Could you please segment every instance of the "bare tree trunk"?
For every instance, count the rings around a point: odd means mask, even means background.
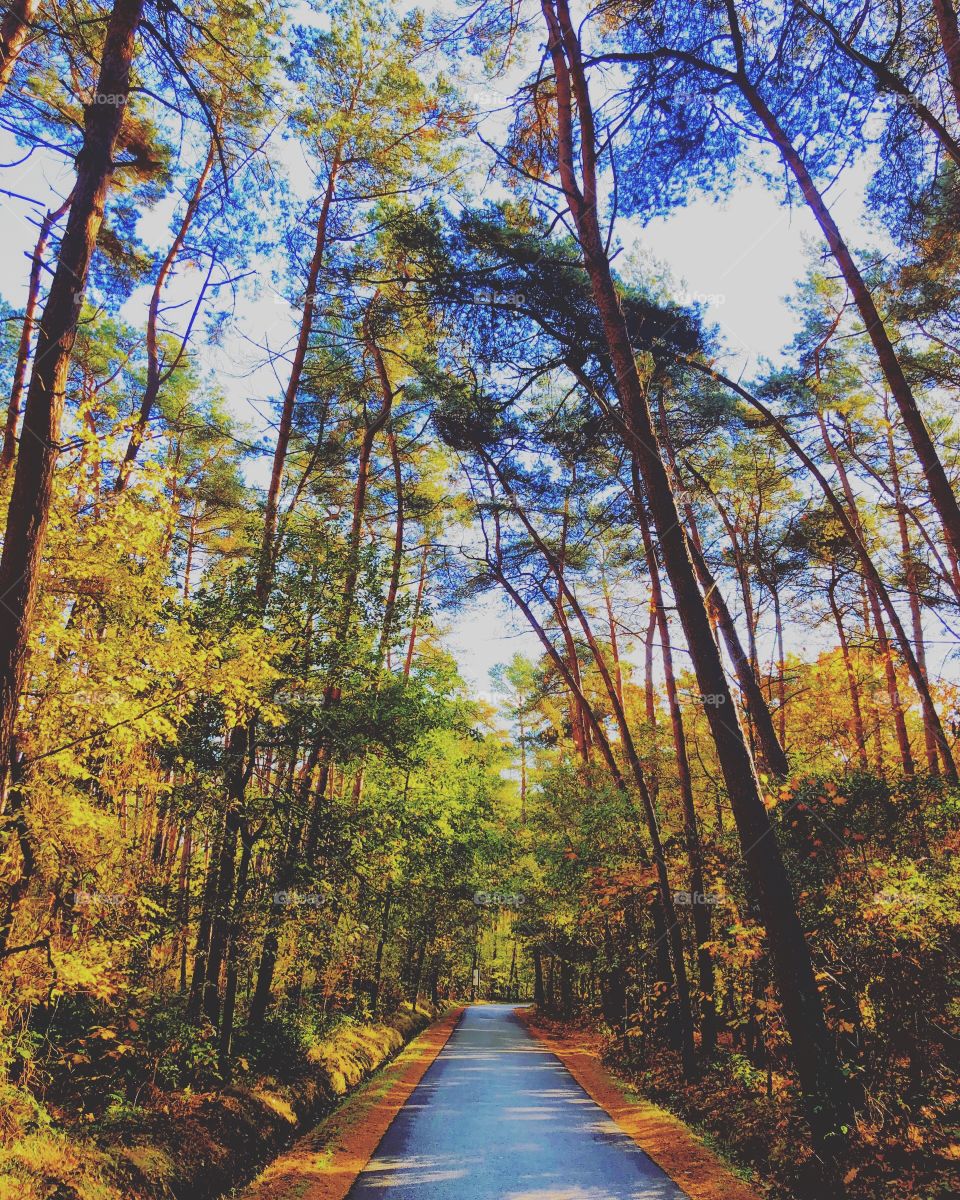
[[[225,954],[225,985],[218,1037],[218,1060],[221,1073],[228,1081],[230,1077],[230,1062],[239,976],[239,952],[238,945],[247,893],[251,858],[255,838],[244,818],[240,832],[242,847],[234,897],[227,935],[227,944]]]
[[[776,586],[771,584],[770,589],[774,607],[775,623],[775,635],[777,659],[777,666],[778,736],[781,746],[786,746],[786,706],[787,702],[786,691],[784,634],[781,605],[779,590]]]
[[[67,375],[90,266],[101,226],[114,163],[113,158],[130,89],[130,73],[145,0],[116,0],[108,23],[97,86],[97,95],[109,95],[114,102],[87,105],[82,149],[78,157],[73,199],[56,269],[40,322],[33,368],[25,406],[22,437],[15,472],[0,566],[0,590],[6,611],[0,627],[0,781],[6,776],[19,700],[57,461]]]
[[[0,485],[14,463],[21,407],[40,292],[40,282],[43,265],[43,255],[53,227],[67,211],[72,201],[72,192],[57,209],[48,211],[42,222],[32,258],[25,312],[19,343],[0,456]]]
[[[960,115],[960,31],[956,12],[950,0],[933,0],[933,6],[939,29],[944,55],[946,59],[953,98]]]
[[[6,90],[19,57],[28,40],[32,25],[40,6],[39,0],[11,0],[0,23],[0,97]]]
[[[904,775],[911,776],[916,772],[906,724],[903,702],[900,696],[894,660],[891,651],[890,643],[877,593],[871,581],[867,579],[865,584],[875,631],[878,649],[883,666],[888,700],[893,718],[898,751]]]
[[[719,629],[734,671],[747,716],[751,755],[753,751],[753,734],[757,738],[763,763],[769,772],[779,778],[786,778],[789,773],[789,763],[778,737],[769,708],[747,652],[742,645],[735,621],[716,580],[709,569],[704,557],[693,506],[688,501],[683,505],[687,523],[687,549],[706,603],[711,627]],[[631,464],[635,503],[640,503],[643,490],[636,455],[633,455]],[[671,472],[676,477],[676,463],[664,418],[660,424]]]
[[[623,676],[620,657],[616,623],[614,617],[611,596],[605,573],[601,573],[601,579],[603,596],[608,619],[608,626],[615,681],[618,697],[623,703]]]
[[[901,555],[911,617],[915,653],[919,669],[925,681],[929,684],[916,558],[910,540],[899,469],[891,424],[888,417],[886,424],[888,455],[901,548]],[[934,775],[939,771],[939,763],[936,736],[925,709],[923,715],[924,746],[928,770]]]
[[[880,596],[883,587],[875,571],[865,576],[864,582],[884,671],[889,703],[893,717],[898,749],[904,774],[910,776],[914,774],[915,768],[905,720],[904,708],[899,692],[895,667],[881,607]],[[818,413],[818,422],[824,444],[838,474],[849,512],[849,518],[859,542],[863,544],[863,531],[856,499],[844,463],[833,444],[822,414]],[[925,706],[925,713],[929,711],[929,706]],[[887,608],[888,613],[893,602]]]
[[[958,781],[956,764],[925,679],[922,674],[898,612],[850,513],[836,495],[822,471],[780,420],[764,403],[736,382],[703,365],[697,368],[719,380],[758,411],[777,432],[818,484],[825,499],[840,523],[851,546],[856,553],[865,579],[870,580],[897,639],[897,643],[921,702],[925,715],[934,731],[945,774],[952,784]],[[825,442],[842,480],[846,477],[842,462],[833,450],[828,436]]]
[[[396,504],[395,532],[389,584],[385,601],[378,655],[379,659],[389,667],[390,647],[393,619],[400,583],[400,576],[403,559],[404,513],[403,480],[396,436],[392,429],[387,430],[387,440],[393,466]]]
[[[115,484],[116,492],[124,491],[128,483],[154,408],[162,386],[184,354],[190,330],[185,335],[172,365],[165,372],[161,366],[158,338],[160,306],[163,291],[170,273],[181,251],[202,199],[204,189],[216,156],[219,134],[219,127],[211,136],[208,152],[178,230],[158,271],[149,303],[146,330],[147,378],[138,416],[131,433]]]
[[[373,451],[376,439],[388,424],[395,395],[388,374],[382,352],[374,337],[367,328],[366,345],[375,365],[382,395],[381,406],[372,419],[367,422],[361,442],[354,496],[347,568],[343,586],[339,623],[334,640],[335,646],[342,646],[348,637],[354,610],[356,590],[359,578],[361,539]],[[305,853],[309,862],[315,856],[319,838],[324,793],[331,766],[329,751],[323,759],[314,808],[308,827],[305,843]],[[340,701],[340,687],[337,679],[333,678],[324,691],[324,708],[328,709]]]
[[[532,954],[534,969],[534,1003],[537,1009],[542,1012],[545,1006],[545,997],[544,980],[541,949],[535,945],[532,950]]]
[[[488,468],[496,474],[506,494],[513,503],[513,509],[556,579],[560,591],[576,617],[588,645],[610,701],[626,759],[641,799],[657,875],[660,904],[667,920],[673,970],[676,983],[682,1054],[686,1074],[692,1074],[694,1067],[693,1019],[680,924],[676,914],[666,861],[653,801],[625,711],[603,653],[578,598],[564,578],[555,554],[539,534],[529,515],[493,462],[487,458]]]
[[[297,856],[302,836],[302,820],[291,816],[282,855],[275,871],[270,910],[258,965],[255,985],[248,1016],[249,1026],[255,1029],[262,1025],[270,1003],[282,927],[284,894],[294,880]],[[314,740],[301,772],[297,798],[293,807],[295,811],[305,811],[312,791],[312,783],[322,750],[322,742]],[[295,763],[291,768],[291,787],[295,770]]]
[[[410,674],[414,655],[420,614],[425,586],[429,552],[429,547],[426,543],[423,548],[417,589],[411,621],[411,626],[403,671],[404,678],[408,678]]]
[[[192,839],[192,818],[188,817],[184,825],[178,884],[177,918],[180,932],[179,977],[179,989],[182,996],[187,990],[187,961],[190,913],[190,868],[193,844]]]
[[[779,739],[764,695],[751,665],[749,656],[742,644],[732,615],[715,579],[695,542],[691,537],[688,541],[689,552],[704,595],[723,640],[730,658],[747,713],[758,740],[763,763],[772,774],[785,779],[789,773],[789,763]]]
[[[743,730],[736,711],[688,551],[670,481],[661,458],[651,415],[599,226],[593,115],[577,36],[565,0],[542,0],[556,89],[558,163],[562,187],[577,230],[609,353],[619,396],[651,508],[666,567],[707,712],[751,880],[757,892],[793,1054],[815,1142],[821,1155],[832,1157],[832,1147],[851,1118],[847,1091],[827,1026],[807,942],[797,915],[796,905]],[[582,174],[578,182],[574,161],[578,152]],[[579,119],[579,139],[574,132],[574,105]]]
[[[287,385],[284,395],[266,503],[256,587],[257,596],[261,604],[265,603],[272,583],[275,549],[274,544],[279,514],[279,502],[287,453],[292,432],[295,404],[302,377],[312,331],[317,297],[317,287],[327,244],[327,227],[340,167],[339,148],[333,157],[318,219],[314,251],[308,271],[303,313]]]
[[[921,467],[931,500],[939,515],[945,536],[955,555],[960,559],[960,506],[896,354],[895,349],[866,282],[823,197],[816,185],[802,157],[754,85],[746,78],[739,26],[732,0],[728,0],[731,30],[738,56],[737,82],[743,95],[784,160],[822,232],[856,305]],[[950,54],[956,53],[957,40],[950,35]]]
[[[183,591],[184,601],[189,599],[192,569],[198,514],[199,501],[195,501],[188,527],[187,547],[184,570]]]
[[[697,949],[698,974],[701,1009],[701,1053],[708,1058],[716,1044],[716,1014],[714,998],[714,971],[712,955],[707,944],[711,939],[711,917],[707,899],[703,865],[703,854],[696,814],[683,718],[676,684],[669,624],[652,535],[642,504],[638,498],[637,509],[651,586],[651,602],[655,610],[660,635],[665,687],[670,715],[684,823],[685,844],[690,871],[691,906]]]
[[[867,695],[874,732],[875,771],[881,778],[886,776],[885,762],[884,725],[876,699],[874,690],[871,686]],[[865,576],[860,578],[861,618],[865,640],[873,642],[870,604]],[[875,649],[871,652],[876,657]]]
[[[855,741],[860,764],[864,771],[870,770],[867,754],[865,730],[860,700],[859,687],[850,652],[849,645],[835,593],[837,579],[833,576],[827,588],[828,601],[835,621],[851,703]]]
[[[375,1016],[379,1010],[383,958],[389,934],[389,924],[393,895],[393,888],[392,879],[388,879],[381,917],[381,927],[375,955],[374,974],[371,996],[371,1009]]]

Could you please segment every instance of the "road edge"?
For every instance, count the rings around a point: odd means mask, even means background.
[[[436,1021],[410,1042],[393,1060],[374,1075],[331,1114],[265,1168],[257,1178],[239,1194],[238,1200],[343,1200],[358,1176],[373,1156],[390,1126],[447,1042],[462,1018],[466,1006],[459,1006]]]
[[[679,1118],[649,1101],[626,1094],[627,1084],[604,1067],[595,1048],[575,1035],[561,1035],[534,1024],[531,1009],[517,1008],[513,1012],[525,1029],[555,1055],[589,1096],[607,1113],[620,1129],[654,1161],[693,1200],[762,1200],[758,1193],[732,1173],[729,1167]]]

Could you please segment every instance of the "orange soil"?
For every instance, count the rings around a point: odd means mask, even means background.
[[[678,1118],[646,1100],[627,1098],[623,1086],[601,1063],[598,1040],[585,1031],[562,1034],[535,1024],[536,1017],[530,1010],[517,1009],[516,1014],[527,1029],[555,1054],[588,1094],[638,1146],[642,1149],[694,1200],[759,1200],[758,1194],[736,1177]]]
[[[460,1007],[437,1021],[416,1038],[388,1065],[339,1108],[270,1165],[249,1188],[242,1192],[238,1200],[343,1200],[357,1176],[372,1156],[391,1123],[451,1035],[464,1010]]]

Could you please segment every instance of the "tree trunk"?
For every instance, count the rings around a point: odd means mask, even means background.
[[[558,127],[558,163],[563,191],[574,221],[614,371],[618,393],[651,508],[666,567],[707,712],[749,872],[759,898],[795,1064],[814,1138],[821,1154],[829,1155],[842,1125],[851,1121],[849,1100],[826,1022],[809,950],[798,916],[792,891],[710,625],[703,597],[699,591],[672,489],[660,453],[650,411],[612,275],[598,218],[593,116],[578,41],[565,0],[542,0],[555,78]],[[580,123],[579,151],[583,186],[582,193],[575,172],[574,103]]]
[[[246,786],[249,775],[248,757],[252,760],[253,750],[249,731],[241,725],[230,730],[227,749],[227,806],[220,854],[211,858],[210,871],[215,873],[208,953],[205,960],[201,987],[203,1012],[216,1027],[220,1021],[220,978],[228,944],[233,899],[237,874],[237,845],[243,826],[243,810]]]
[[[561,593],[575,615],[589,647],[611,704],[626,759],[641,799],[657,875],[660,904],[667,919],[673,969],[676,982],[682,1052],[685,1072],[691,1074],[694,1067],[693,1021],[680,923],[677,917],[655,809],[641,761],[635,745],[627,716],[603,653],[579,600],[564,578],[555,554],[539,534],[526,509],[518,500],[504,476],[498,472],[496,465],[488,459],[488,468],[497,475],[504,490],[513,503],[513,508],[556,580]]]
[[[732,615],[716,581],[694,541],[691,537],[688,541],[688,550],[707,603],[722,637],[731,661],[745,708],[757,737],[763,762],[769,771],[778,778],[785,779],[789,773],[789,763],[778,737],[772,716],[747,652],[743,646]]]
[[[950,0],[932,0],[937,22],[955,104],[960,115],[960,31],[956,12]]]
[[[390,914],[393,896],[393,890],[392,879],[388,879],[381,918],[381,928],[376,950],[375,959],[373,984],[371,992],[371,1006],[372,1012],[375,1016],[379,1009],[380,994],[383,958],[388,938]]]
[[[0,23],[0,97],[6,90],[19,57],[28,40],[33,22],[40,6],[39,0],[11,0]]]
[[[875,571],[866,576],[864,581],[884,672],[889,704],[892,712],[898,749],[904,774],[911,777],[914,773],[914,763],[905,720],[904,708],[899,692],[895,667],[881,607],[880,592],[885,590]],[[855,496],[844,464],[832,442],[823,415],[818,413],[818,422],[824,444],[838,474],[849,512],[850,522],[856,533],[859,543],[863,546],[863,529]],[[888,613],[892,605],[892,600],[887,607]],[[901,642],[907,640],[904,632]],[[930,711],[927,705],[924,712]]]
[[[68,209],[72,201],[72,192],[57,209],[48,211],[42,222],[32,258],[25,312],[18,348],[0,455],[0,485],[4,481],[15,460],[20,413],[40,292],[40,283],[43,266],[43,256],[52,229]]]
[[[898,359],[892,342],[869,289],[824,199],[813,180],[802,157],[757,90],[741,73],[739,78],[740,89],[763,127],[780,152],[787,167],[794,177],[824,236],[856,305],[921,467],[931,500],[940,517],[945,537],[955,555],[960,559],[960,506]],[[956,40],[949,43],[955,53]]]
[[[785,665],[784,632],[779,588],[772,583],[769,588],[773,602],[775,621],[775,637],[777,660],[777,694],[778,708],[777,712],[778,726],[778,739],[781,745],[786,747],[786,707],[787,703],[786,688]]]
[[[693,506],[688,501],[684,506],[688,527],[686,539],[688,552],[708,608],[708,621],[719,630],[734,670],[751,730],[755,732],[764,764],[770,773],[779,778],[786,778],[789,773],[789,763],[777,735],[771,714],[757,677],[752,669],[749,656],[743,646],[733,617],[716,580],[709,569],[703,554]],[[636,504],[642,503],[643,488],[636,454],[630,459]],[[674,476],[676,469],[672,446],[665,440],[665,447]],[[664,420],[661,424],[665,439],[667,434]]]
[[[312,331],[317,294],[317,286],[327,244],[327,226],[340,166],[339,149],[333,157],[318,219],[314,250],[307,274],[304,308],[287,386],[284,395],[267,497],[257,576],[256,593],[261,604],[265,604],[271,587],[275,554],[274,544],[279,514],[279,503],[287,452],[293,427],[293,418],[297,394],[300,386]]]
[[[404,514],[403,481],[397,441],[394,431],[388,427],[387,436],[394,476],[396,504],[395,532],[390,576],[387,594],[385,600],[378,654],[379,661],[389,667],[391,638],[394,613],[398,596],[403,558]]]
[[[202,199],[204,189],[216,156],[219,134],[219,126],[211,138],[207,154],[178,230],[158,272],[151,295],[146,326],[147,376],[138,416],[131,433],[115,484],[115,492],[123,491],[127,486],[147,429],[161,387],[183,355],[189,335],[189,328],[185,335],[173,364],[166,371],[162,370],[158,340],[160,304],[165,284],[183,246]]]
[[[677,690],[669,625],[651,531],[642,504],[638,502],[637,507],[651,587],[651,601],[655,609],[660,636],[665,688],[670,715],[684,823],[685,844],[690,872],[691,907],[696,942],[701,1012],[701,1052],[704,1057],[711,1055],[716,1044],[716,1016],[714,996],[714,970],[712,954],[706,945],[712,938],[712,924],[703,869],[703,855],[695,807],[692,782],[682,713]]]
[[[865,771],[869,771],[869,761],[867,756],[866,739],[858,684],[840,611],[835,593],[837,579],[833,576],[827,589],[828,601],[835,621],[851,703],[855,742],[861,767]]]
[[[23,429],[12,490],[0,566],[0,589],[6,612],[0,627],[0,781],[6,776],[20,692],[52,493],[68,370],[91,261],[102,222],[113,166],[113,157],[130,88],[130,73],[145,0],[116,0],[108,24],[97,85],[97,96],[110,96],[113,103],[93,103],[86,108],[83,144],[78,159],[73,199],[55,273],[40,322],[33,368],[25,406]]]
[[[886,420],[887,447],[901,549],[904,576],[910,609],[915,653],[919,669],[925,681],[929,684],[916,558],[911,545],[891,422]],[[939,764],[936,734],[924,709],[923,717],[924,747],[928,770],[934,775],[939,771]]]
[[[425,586],[429,552],[429,545],[425,544],[423,548],[417,589],[411,621],[411,625],[403,671],[404,678],[408,678],[410,674],[414,655],[420,614]]]
[[[534,1003],[537,1009],[542,1012],[545,1006],[545,999],[544,980],[541,949],[537,946],[532,947],[532,954],[534,970]]]
[[[230,917],[225,958],[226,965],[224,993],[218,1040],[218,1061],[221,1074],[229,1082],[230,1074],[230,1062],[239,975],[239,951],[238,946],[248,885],[250,863],[255,839],[244,819],[240,832],[242,847],[240,862],[237,872],[236,892]]]
[[[897,610],[850,514],[835,494],[823,473],[782,422],[765,404],[737,383],[708,367],[691,362],[690,364],[719,380],[755,408],[777,432],[818,484],[825,499],[840,523],[860,562],[864,578],[870,580],[896,636],[898,646],[920,698],[924,713],[934,731],[945,774],[952,784],[958,781],[957,768],[926,681],[923,676]],[[843,481],[846,475],[841,461],[834,451],[831,456]],[[833,448],[828,436],[826,440],[828,452]]]

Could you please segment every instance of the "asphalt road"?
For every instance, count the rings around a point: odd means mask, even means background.
[[[372,1159],[354,1184],[346,1200],[687,1200],[685,1193],[631,1141],[587,1095],[557,1059],[526,1031],[513,1014],[513,1004],[469,1007],[455,1031],[385,1135]]]

